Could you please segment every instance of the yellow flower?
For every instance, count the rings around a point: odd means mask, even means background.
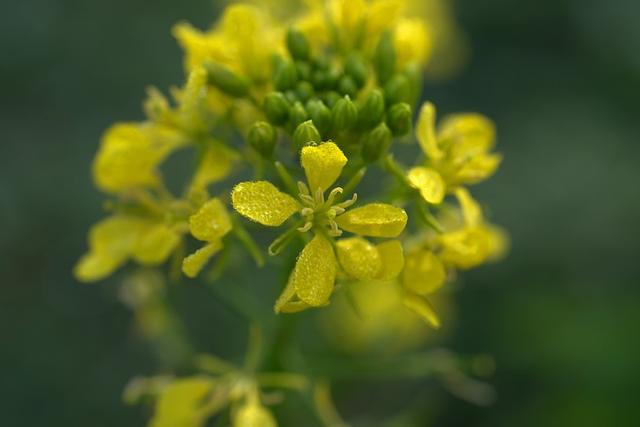
[[[269,79],[271,72],[271,55],[280,49],[280,35],[282,31],[273,25],[265,14],[257,7],[244,4],[235,4],[226,8],[218,24],[211,29],[205,32],[198,30],[186,23],[180,23],[174,27],[173,33],[182,47],[185,51],[185,68],[190,71],[202,65],[207,60],[218,63],[243,76],[247,77],[256,82],[264,82]]]
[[[222,248],[222,239],[232,228],[231,221],[225,207],[219,199],[213,198],[207,202],[193,215],[189,219],[189,228],[192,235],[197,239],[206,242],[206,245],[187,257],[183,261],[182,269],[186,276],[193,278],[198,274],[210,258]]]
[[[158,265],[163,263],[169,256],[180,242],[183,232],[179,226],[173,226],[160,219],[121,214],[116,214],[105,219],[93,226],[89,233],[89,252],[82,257],[74,268],[74,274],[79,281],[86,282],[92,282],[100,280],[108,276],[131,259],[143,265]]]
[[[425,244],[408,253],[403,272],[402,283],[406,293],[404,302],[406,306],[422,316],[428,323],[437,328],[440,324],[440,320],[429,302],[428,297],[441,289],[447,279],[447,270],[456,268],[467,269],[477,266],[489,260],[500,257],[506,252],[507,244],[506,234],[501,230],[484,222],[481,208],[465,188],[459,187],[454,192],[460,206],[459,218],[455,218],[450,226],[451,230],[427,239]]]
[[[103,136],[93,164],[93,174],[96,185],[105,192],[116,193],[157,186],[161,181],[157,169],[160,164],[175,150],[181,147],[187,142],[181,134],[165,126],[148,123],[118,123],[107,130]]]
[[[495,140],[495,131],[493,123],[485,117],[478,114],[469,113],[452,115],[445,118],[436,132],[435,125],[435,107],[430,103],[425,103],[421,110],[416,130],[416,136],[426,158],[426,164],[411,169],[408,173],[408,181],[418,190],[426,201],[433,204],[439,204],[443,199],[446,192],[462,185],[476,184],[490,177],[497,169],[502,159],[501,154],[491,153]]]
[[[337,257],[331,239],[340,236],[345,231],[364,236],[392,238],[398,236],[403,230],[408,219],[404,210],[390,205],[375,203],[346,211],[357,199],[355,193],[352,199],[340,203],[336,201],[343,191],[340,187],[333,188],[325,200],[325,193],[340,176],[347,159],[335,143],[329,142],[316,146],[303,147],[301,154],[301,163],[307,178],[307,184],[299,182],[298,199],[282,192],[270,183],[265,181],[240,183],[232,191],[233,208],[248,219],[267,226],[280,226],[297,211],[302,218],[303,225],[297,228],[301,232],[313,231],[314,236],[301,252],[286,287],[275,306],[276,312],[291,312],[326,305],[333,291],[334,283],[340,266],[346,275],[356,278],[372,277],[384,279],[398,274],[402,263],[402,251],[397,244],[382,244],[375,247],[362,238],[344,239],[336,243]]]

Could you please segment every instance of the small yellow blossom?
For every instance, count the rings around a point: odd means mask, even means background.
[[[344,239],[337,242],[337,257],[330,239],[342,235],[342,229],[363,236],[394,238],[402,232],[407,222],[407,216],[404,210],[390,205],[375,203],[346,211],[356,200],[356,196],[346,202],[336,203],[336,198],[344,191],[339,187],[333,188],[325,201],[324,194],[340,176],[347,159],[335,143],[329,142],[316,146],[305,146],[301,152],[301,163],[306,175],[308,185],[300,182],[298,200],[283,192],[267,181],[245,182],[236,185],[232,193],[232,202],[235,210],[252,221],[269,226],[280,226],[297,211],[303,219],[304,225],[298,228],[300,232],[313,231],[314,236],[301,252],[285,289],[276,303],[276,312],[291,312],[327,304],[332,293],[339,265],[346,274],[357,279],[364,277],[387,277],[399,274],[402,254],[397,245],[374,247],[361,238]],[[373,263],[369,266],[357,265],[359,260]],[[377,255],[374,262],[367,256],[373,253]]]
[[[94,161],[93,168],[94,179],[98,188],[106,192],[115,193],[158,186],[161,181],[157,168],[173,151],[183,146],[186,142],[181,134],[165,126],[148,123],[120,123],[114,125],[106,131],[102,138],[99,150]]]
[[[189,219],[189,229],[193,237],[199,240],[206,242],[206,245],[184,259],[182,267],[183,271],[187,276],[192,278],[198,275],[198,274],[210,258],[222,248],[222,239],[232,228],[231,221],[225,207],[219,199],[213,198],[207,202],[193,215]]]
[[[495,139],[495,131],[494,126],[490,120],[478,114],[457,114],[446,117],[441,123],[436,133],[435,128],[435,109],[432,103],[425,103],[421,110],[416,129],[416,135],[426,159],[426,166],[418,166],[408,171],[408,181],[417,189],[428,203],[439,204],[442,200],[446,191],[454,190],[458,186],[476,184],[488,178],[495,172],[501,161],[501,155],[491,152]]]
[[[100,280],[108,276],[132,258],[137,262],[143,265],[158,265],[164,262],[173,251],[180,241],[182,234],[182,230],[155,218],[140,217],[131,215],[116,214],[105,219],[93,226],[89,234],[89,252],[82,257],[74,268],[74,274],[79,281],[86,282],[92,282]]]

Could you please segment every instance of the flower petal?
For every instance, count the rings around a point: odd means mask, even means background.
[[[439,289],[444,285],[446,278],[446,271],[442,262],[433,252],[429,251],[423,250],[411,254],[407,256],[403,274],[403,286],[410,291],[420,295],[427,295],[432,293]]]
[[[327,303],[333,291],[337,267],[335,257],[331,243],[322,235],[316,234],[312,240],[304,247],[298,258],[293,271],[292,279],[292,283],[300,300],[311,306],[321,306]]]
[[[440,174],[435,169],[424,167],[416,167],[409,170],[407,177],[412,186],[420,191],[420,193],[424,200],[432,204],[440,204],[444,198],[445,194],[445,184]]]
[[[312,194],[315,194],[318,187],[324,191],[334,183],[338,178],[347,162],[347,158],[334,142],[328,142],[317,146],[307,146],[302,148],[301,155],[301,163],[307,177],[307,180]]]
[[[149,427],[162,427],[185,426],[195,427],[203,425],[207,413],[204,407],[206,395],[212,391],[213,384],[209,379],[196,377],[178,380],[169,385],[162,393],[156,402],[154,415],[149,424]]]
[[[428,300],[417,295],[407,293],[403,298],[403,304],[408,308],[420,316],[429,324],[435,329],[439,329],[441,325],[440,319]]]
[[[473,113],[461,113],[447,116],[441,121],[438,131],[438,139],[445,145],[450,145],[452,151],[456,154],[455,157],[472,157],[478,154],[485,153],[493,147],[495,140],[495,126],[491,120],[481,114]]]
[[[149,221],[136,217],[121,215],[113,215],[94,225],[89,232],[89,253],[82,257],[74,269],[74,273],[77,279],[83,282],[91,282],[103,279],[125,263],[131,254],[141,233],[147,231],[149,227]]]
[[[359,237],[352,237],[350,238],[342,239],[337,242],[337,256],[340,263],[346,273],[350,276],[360,280],[372,279],[376,277],[382,267],[381,257],[375,246],[364,239]]]
[[[189,219],[189,223],[191,234],[196,238],[203,241],[207,241],[211,242],[220,239],[230,231],[232,227],[231,221],[226,209],[222,202],[217,198],[213,198],[203,205],[196,214],[192,215]]]
[[[476,226],[481,224],[483,219],[482,210],[478,203],[473,198],[467,189],[460,187],[455,190],[455,195],[460,205],[465,222],[467,226]]]
[[[183,261],[182,266],[182,270],[185,275],[191,278],[196,277],[200,272],[212,256],[222,249],[222,242],[220,240],[209,243],[196,251],[196,252],[186,257]]]
[[[391,280],[398,276],[403,270],[405,263],[402,245],[398,240],[391,240],[377,245],[376,248],[381,258],[381,268],[377,275],[377,279],[384,280]]]
[[[141,233],[133,249],[132,257],[141,264],[146,265],[157,265],[163,263],[173,251],[181,240],[181,234],[175,230],[162,223],[159,223],[143,233]]]
[[[213,141],[201,158],[200,163],[192,181],[192,186],[196,188],[205,188],[210,184],[220,181],[227,177],[231,171],[232,166],[235,159],[233,153],[228,149]]]
[[[366,236],[391,238],[396,237],[401,234],[405,227],[407,222],[407,214],[403,209],[387,204],[373,203],[357,208],[349,210],[335,219],[339,227],[352,233]]]
[[[244,182],[236,185],[231,194],[234,209],[242,215],[251,220],[267,226],[278,226],[285,222],[289,217],[299,209],[299,204],[295,199],[279,190],[272,183],[265,181],[258,181],[256,182]]]
[[[431,160],[436,161],[443,158],[444,154],[438,146],[435,131],[435,125],[436,113],[435,106],[430,102],[425,102],[420,111],[416,127],[416,136],[424,154]]]

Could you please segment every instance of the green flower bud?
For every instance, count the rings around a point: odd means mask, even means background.
[[[283,60],[277,62],[274,73],[273,80],[274,85],[277,90],[284,91],[288,89],[294,89],[298,81],[298,77],[296,67],[294,62],[289,60]]]
[[[384,83],[392,76],[395,69],[396,57],[396,53],[392,35],[388,30],[381,36],[375,51],[373,61],[378,78],[381,83]]]
[[[290,53],[293,58],[305,61],[309,59],[310,53],[310,45],[305,35],[300,31],[294,28],[289,28],[286,37],[286,44],[288,49]]]
[[[368,76],[368,70],[367,65],[362,56],[356,53],[352,53],[348,58],[345,64],[345,71],[354,81],[359,88],[363,87],[367,80]]]
[[[323,100],[326,105],[330,108],[334,108],[333,107],[337,101],[338,102],[342,97],[341,95],[334,91],[328,91],[330,92],[326,92],[323,96]]]
[[[386,83],[384,87],[385,99],[388,105],[404,102],[410,102],[412,97],[410,81],[404,74],[396,74]]]
[[[299,100],[305,102],[312,97],[314,93],[314,89],[312,85],[308,82],[303,81],[303,82],[298,83],[296,90],[296,94]]]
[[[373,163],[382,157],[388,150],[392,140],[391,137],[391,132],[385,123],[382,123],[367,134],[364,139],[361,152],[363,160],[369,163]]]
[[[405,103],[399,103],[392,106],[387,113],[387,124],[394,136],[403,136],[409,133],[412,128],[412,110],[409,104]]]
[[[419,100],[420,100],[423,88],[423,68],[419,64],[413,63],[406,66],[403,73],[407,78],[409,82],[409,93],[411,94],[410,98],[408,102],[415,108]]]
[[[354,97],[357,95],[358,90],[358,86],[354,80],[351,76],[345,75],[340,80],[338,87],[338,91],[343,95],[348,95]]]
[[[320,100],[312,100],[307,103],[306,108],[312,121],[317,128],[321,134],[325,134],[330,131],[332,123],[332,114],[330,109]]]
[[[248,143],[260,154],[266,158],[271,158],[277,141],[277,132],[271,124],[263,121],[257,121],[250,129],[248,135]]]
[[[289,121],[292,129],[296,129],[300,124],[308,120],[308,114],[305,108],[300,102],[296,102],[293,106],[289,111]]]
[[[210,84],[228,95],[236,97],[245,97],[249,92],[249,88],[250,86],[248,80],[232,71],[228,68],[220,64],[208,61],[203,63],[208,75],[208,80]]]
[[[357,108],[348,95],[336,102],[333,107],[331,112],[332,114],[332,118],[333,128],[337,131],[343,131],[348,130],[354,127],[356,123],[358,115]]]
[[[321,143],[321,138],[320,133],[311,120],[309,120],[300,124],[296,129],[293,136],[293,142],[295,146],[299,149],[311,143]]]
[[[365,129],[369,129],[377,125],[382,120],[385,110],[384,94],[378,89],[374,89],[369,92],[363,100],[358,111],[359,126]]]
[[[280,92],[271,92],[264,98],[263,109],[268,120],[275,125],[282,125],[286,123],[289,118],[290,105],[285,96]]]
[[[311,67],[307,62],[301,61],[296,61],[295,63],[298,76],[299,79],[305,81],[310,81],[312,72]]]

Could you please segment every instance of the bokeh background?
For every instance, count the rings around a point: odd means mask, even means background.
[[[496,177],[476,189],[477,196],[491,207],[491,219],[509,229],[513,249],[506,261],[466,274],[462,291],[456,294],[457,321],[442,344],[460,353],[492,353],[498,366],[493,380],[499,399],[490,407],[477,407],[440,392],[429,405],[434,426],[637,426],[640,376],[640,262],[640,166],[640,2],[633,0],[457,0],[455,13],[470,40],[473,53],[466,68],[453,79],[427,84],[424,94],[444,112],[466,110],[483,112],[497,121],[500,149],[506,158]],[[91,187],[90,163],[102,131],[113,121],[142,119],[140,104],[147,84],[165,89],[182,81],[181,54],[168,29],[181,18],[206,28],[219,6],[208,0],[146,2],[139,0],[85,1],[7,0],[0,5],[0,299],[0,424],[6,426],[143,426],[145,411],[121,403],[121,390],[131,376],[158,372],[151,350],[132,330],[132,313],[117,300],[114,280],[94,286],[79,285],[70,275],[72,265],[85,248],[85,232],[101,215],[102,196]],[[230,355],[243,346],[244,336],[219,324],[234,318],[196,286],[180,291],[179,300],[198,346]],[[366,409],[355,398],[338,405],[348,418]],[[374,395],[383,407],[387,397],[383,388]]]

